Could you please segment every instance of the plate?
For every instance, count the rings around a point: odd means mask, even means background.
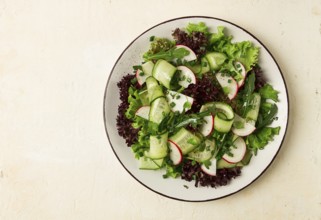
[[[128,45],[117,60],[109,76],[105,91],[103,111],[104,111],[104,120],[107,136],[113,151],[120,162],[127,172],[141,184],[154,192],[172,199],[195,202],[215,200],[231,195],[247,187],[261,176],[271,164],[277,155],[283,142],[287,130],[289,109],[288,95],[285,81],[280,68],[275,59],[264,44],[252,34],[243,28],[228,21],[217,18],[200,16],[195,16],[191,17],[183,17],[170,20],[163,22],[152,27],[141,34]],[[149,49],[149,40],[151,36],[166,37],[171,38],[172,31],[176,28],[182,28],[186,27],[188,23],[198,23],[204,21],[213,33],[217,26],[225,26],[228,33],[236,41],[250,40],[254,44],[260,47],[260,58],[259,62],[267,80],[275,89],[279,91],[279,103],[277,103],[279,109],[278,116],[278,120],[274,121],[272,126],[281,126],[280,134],[275,136],[274,140],[266,146],[264,150],[258,152],[258,155],[252,158],[250,165],[243,168],[241,176],[234,179],[226,186],[216,188],[204,187],[195,187],[193,182],[188,182],[179,178],[175,179],[164,179],[162,176],[162,171],[144,171],[138,169],[137,162],[130,148],[126,145],[124,139],[118,135],[116,124],[116,119],[120,102],[117,84],[125,74],[132,73],[132,66],[142,62],[142,54]]]

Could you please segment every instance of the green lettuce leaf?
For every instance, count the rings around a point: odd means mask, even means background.
[[[270,141],[272,141],[274,136],[279,134],[280,128],[281,127],[274,127],[276,128],[269,127],[265,127],[261,129],[260,129],[254,133],[253,133],[247,137],[247,144],[248,148],[252,150],[256,156],[258,150],[262,150]]]
[[[265,84],[261,89],[260,87],[259,92],[262,98],[267,99],[271,99],[276,102],[278,102],[278,91],[274,90],[274,89],[270,84]]]
[[[209,33],[208,28],[204,22],[199,22],[198,24],[194,23],[189,23],[186,28],[186,30],[190,35],[193,32],[201,32],[207,34]]]
[[[138,159],[144,155],[144,151],[148,150],[150,145],[150,140],[149,121],[138,116],[135,116],[134,121],[132,124],[133,127],[137,129],[140,129],[138,133],[138,135],[137,142],[130,146],[136,158]]]
[[[232,62],[238,61],[242,63],[245,67],[246,71],[249,71],[254,65],[258,63],[259,48],[254,46],[250,41],[245,41],[233,43],[232,40],[232,36],[228,36],[224,34],[224,27],[220,26],[218,27],[217,28],[217,33],[212,34],[209,41],[214,50],[215,51],[224,53],[230,58],[228,59],[234,61]]]
[[[129,93],[128,100],[129,106],[125,114],[125,116],[129,119],[134,119],[136,111],[138,110],[138,108],[142,106],[142,104],[139,95],[139,91],[133,87],[130,87],[129,89]]]

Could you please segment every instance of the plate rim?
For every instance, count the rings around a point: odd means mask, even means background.
[[[259,179],[267,170],[272,164],[279,153],[284,143],[285,139],[287,135],[288,128],[290,115],[290,103],[288,89],[283,73],[278,63],[270,51],[263,42],[250,32],[244,28],[233,22],[220,18],[209,16],[194,15],[188,16],[177,17],[160,22],[147,29],[141,33],[128,44],[123,50],[116,60],[109,74],[105,88],[104,92],[103,103],[103,113],[104,125],[107,138],[111,148],[114,154],[120,163],[123,167],[135,180],[148,189],[157,194],[177,201],[190,202],[206,202],[213,201],[225,198],[235,194],[247,188]],[[261,44],[270,56],[277,67],[283,82],[285,89],[287,101],[287,116],[284,134],[277,150],[270,162],[262,171],[259,175],[258,175],[250,182],[248,184],[237,190],[220,197],[208,199],[194,199],[196,200],[178,198],[164,194],[161,192],[155,190],[145,184],[139,179],[132,174],[123,163],[117,154],[111,141],[107,128],[107,115],[105,106],[106,106],[107,89],[109,84],[111,80],[112,74],[119,61],[123,55],[133,43],[143,35],[149,31],[155,28],[164,24],[172,22],[177,20],[188,19],[196,19],[194,18],[205,19],[210,19],[219,21],[227,23],[240,29],[248,34]]]

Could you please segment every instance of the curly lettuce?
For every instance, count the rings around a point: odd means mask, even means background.
[[[232,36],[229,36],[225,35],[224,31],[225,27],[221,26],[217,27],[217,33],[213,33],[210,37],[209,41],[211,46],[213,47],[214,51],[220,52],[226,54],[230,60],[234,62],[237,61],[241,62],[245,67],[246,71],[247,71],[251,70],[254,65],[258,63],[259,48],[255,46],[249,41],[236,42],[232,42]]]
[[[129,93],[128,100],[129,106],[125,114],[125,116],[129,119],[134,119],[136,111],[138,110],[138,108],[142,106],[142,105],[141,101],[139,97],[139,93],[138,90],[133,87],[130,87],[128,91]]]

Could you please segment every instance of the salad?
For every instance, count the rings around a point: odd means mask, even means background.
[[[198,23],[189,23],[185,28],[172,30],[172,38],[150,36],[150,45],[149,50],[142,54],[142,62],[133,66],[133,73],[125,76],[118,82],[121,102],[118,108],[117,125],[119,135],[123,137],[137,160],[138,168],[144,170],[163,170],[163,178],[181,178],[187,181],[195,181],[195,186],[206,186],[215,187],[228,184],[232,179],[240,175],[243,167],[249,165],[252,158],[270,142],[274,136],[279,134],[280,127],[271,127],[272,122],[277,119],[277,112],[278,92],[265,79],[259,64],[259,49],[249,41],[233,42],[232,36],[226,35],[224,26],[220,26],[214,31],[210,30],[204,22]]]

